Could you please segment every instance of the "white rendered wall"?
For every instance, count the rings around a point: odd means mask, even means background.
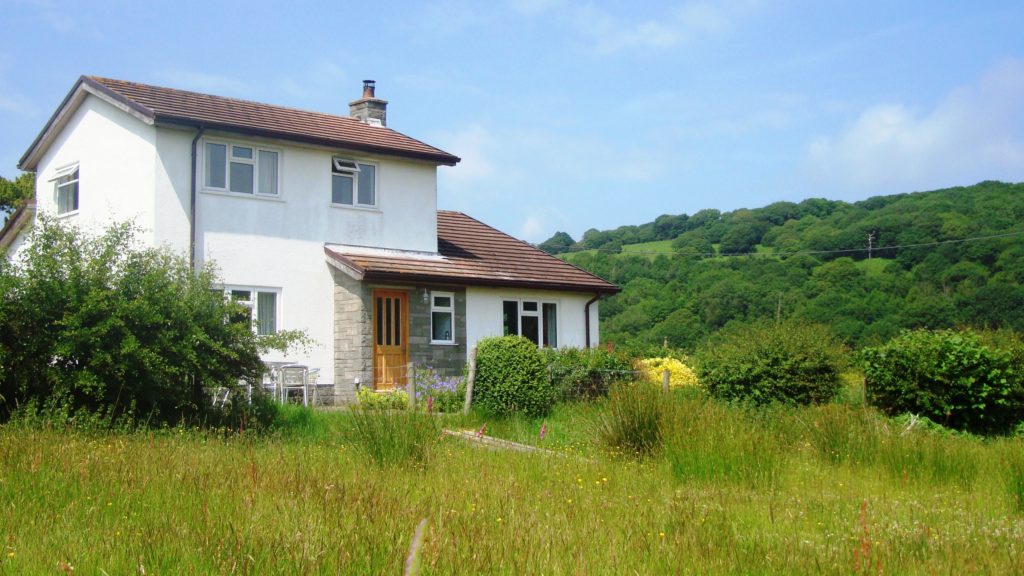
[[[541,302],[552,302],[557,304],[558,318],[557,330],[558,336],[558,347],[584,347],[586,343],[586,330],[584,322],[584,309],[587,303],[594,295],[590,293],[579,293],[502,288],[468,287],[466,296],[467,304],[466,316],[467,330],[467,346],[472,347],[482,338],[503,335],[503,300],[533,300]],[[599,302],[595,302],[589,307],[590,325],[590,343],[593,348],[599,344],[598,313]]]
[[[54,175],[59,169],[75,162],[79,163],[79,211],[64,218],[87,228],[100,229],[113,223],[132,220],[144,231],[143,240],[151,242],[154,223],[154,205],[153,201],[156,129],[97,98],[89,96],[82,103],[38,163],[36,183],[37,213],[56,214]]]
[[[279,290],[278,328],[304,330],[315,342],[310,350],[285,355],[275,354],[264,359],[297,361],[320,369],[320,383],[334,383],[334,283],[324,254],[324,243],[380,247],[428,252],[437,251],[436,206],[436,169],[432,164],[400,161],[298,146],[280,142],[237,138],[214,134],[209,137],[212,141],[261,147],[279,151],[280,184],[277,197],[226,193],[204,189],[203,154],[205,138],[198,143],[197,261],[214,261],[226,285]],[[376,209],[332,206],[331,202],[331,163],[332,155],[377,164]],[[170,135],[168,130],[167,151],[161,146],[161,159],[171,159],[184,147],[187,160],[193,134]],[[166,163],[180,163],[181,157]]]

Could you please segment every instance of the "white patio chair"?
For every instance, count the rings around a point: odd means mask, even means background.
[[[301,391],[302,395],[303,404],[308,406],[308,395],[307,378],[308,368],[303,365],[287,365],[280,368],[281,401],[284,403],[288,401],[289,395],[292,390],[296,390]]]
[[[319,401],[319,393],[318,391],[321,385],[317,383],[320,370],[319,368],[311,368],[307,370],[306,379],[306,395],[310,402],[310,405],[316,405]]]

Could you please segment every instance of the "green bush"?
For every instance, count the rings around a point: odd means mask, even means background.
[[[556,397],[539,350],[535,344],[522,336],[506,336],[482,339],[479,343],[476,359],[477,364],[472,403],[484,412],[493,415],[503,415],[518,413],[533,417],[547,415],[554,404]]]
[[[567,348],[555,349],[547,348],[542,351],[543,357],[559,400],[568,401],[606,396],[612,383],[636,379],[636,372],[633,366],[633,358],[621,351],[610,351],[600,348],[583,349],[579,348]]]
[[[1001,339],[998,344],[985,344],[981,335],[968,331],[921,331],[907,331],[882,346],[864,349],[859,353],[865,374],[867,401],[887,414],[898,415],[907,412],[920,415],[950,428],[981,434],[1003,434],[1011,432],[1024,418],[1024,349],[1019,342]]]
[[[846,352],[825,326],[792,321],[778,323],[763,321],[755,323],[731,325],[721,331],[700,349],[695,357],[698,378],[711,395],[720,399],[763,405],[777,402],[804,405],[826,402],[834,398],[841,389],[840,373],[846,362]]]
[[[671,398],[662,393],[658,387],[645,382],[615,384],[611,389],[605,410],[599,416],[597,422],[597,435],[601,441],[613,454],[639,457],[643,457],[657,452],[661,449],[666,425],[672,402]]]
[[[131,225],[114,225],[101,235],[95,237],[41,216],[20,261],[13,264],[5,262],[0,268],[0,420],[33,401],[46,412],[80,419],[91,413],[112,424],[121,419],[143,424],[216,422],[223,426],[232,416],[240,418],[233,425],[241,425],[247,409],[239,408],[229,415],[212,407],[209,391],[220,387],[235,390],[234,397],[244,397],[239,380],[257,381],[263,367],[259,355],[261,344],[248,324],[225,321],[239,312],[237,305],[223,301],[211,268],[194,273],[186,260],[162,250],[138,248]]]
[[[403,390],[398,389],[393,391],[379,392],[375,391],[369,388],[360,388],[357,394],[358,406],[364,410],[376,411],[387,410],[406,410],[408,407],[408,394]]]

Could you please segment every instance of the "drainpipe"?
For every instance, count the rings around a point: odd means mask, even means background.
[[[196,217],[197,195],[197,145],[199,140],[205,132],[205,127],[199,125],[191,144],[191,171],[190,194],[190,234],[189,261],[191,270],[195,273],[196,267]]]
[[[585,348],[591,348],[591,337],[590,322],[589,307],[595,302],[601,298],[601,294],[597,292],[594,297],[587,301],[584,308],[585,322]]]

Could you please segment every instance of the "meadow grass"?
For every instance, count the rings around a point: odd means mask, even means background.
[[[861,406],[842,404],[809,408],[747,409],[723,405],[689,391],[666,396],[663,451],[643,457],[618,453],[593,439],[611,400],[560,406],[545,420],[485,420],[476,415],[435,420],[437,427],[487,428],[487,432],[538,445],[564,447],[571,455],[554,456],[484,450],[454,438],[435,437],[430,458],[405,457],[381,465],[358,444],[375,441],[352,431],[358,414],[288,409],[279,432],[257,436],[183,430],[106,434],[69,432],[22,425],[0,426],[0,574],[50,574],[54,573],[111,574],[396,574],[401,572],[416,526],[428,519],[419,549],[420,574],[612,574],[635,573],[768,574],[882,572],[894,574],[971,573],[1010,574],[1024,572],[1024,443],[1019,439],[982,440],[884,419]],[[396,430],[407,424],[401,415],[378,415]]]

